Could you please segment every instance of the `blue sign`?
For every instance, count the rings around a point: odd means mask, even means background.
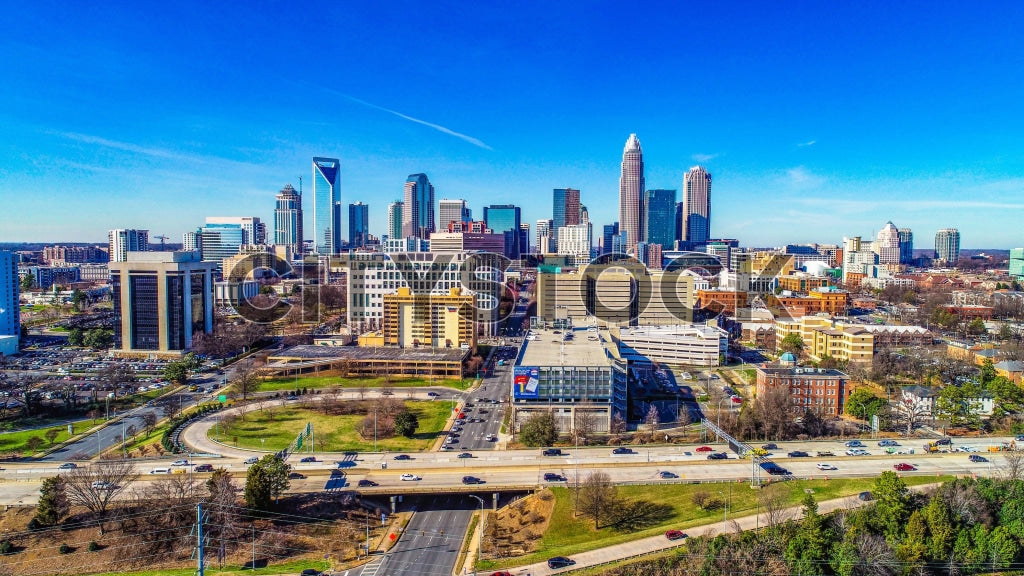
[[[539,371],[538,367],[516,366],[513,369],[513,393],[515,399],[537,399],[539,386]]]

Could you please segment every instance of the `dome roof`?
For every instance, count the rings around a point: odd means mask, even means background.
[[[780,356],[780,361],[786,362],[790,362],[795,363],[797,359],[794,354],[790,352],[786,352]]]

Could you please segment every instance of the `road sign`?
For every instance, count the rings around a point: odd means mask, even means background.
[[[218,401],[222,403],[226,402],[227,400],[227,396],[225,395],[219,395],[218,397]]]

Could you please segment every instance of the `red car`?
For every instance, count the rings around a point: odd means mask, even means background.
[[[916,470],[916,467],[908,463],[899,463],[894,465],[894,469],[898,471],[912,471]]]
[[[490,575],[492,576],[511,576],[511,573],[506,571],[498,571],[500,572],[495,572]]]
[[[677,540],[687,538],[687,534],[679,530],[668,530],[665,534],[666,538],[670,540]]]
[[[711,452],[714,450],[709,446],[701,446],[695,449],[696,452]]]

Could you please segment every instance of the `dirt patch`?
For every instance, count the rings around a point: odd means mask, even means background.
[[[548,528],[555,505],[556,499],[550,490],[544,490],[520,499],[489,515],[485,531],[483,559],[498,559],[527,554],[535,550],[539,544],[542,536]]]

